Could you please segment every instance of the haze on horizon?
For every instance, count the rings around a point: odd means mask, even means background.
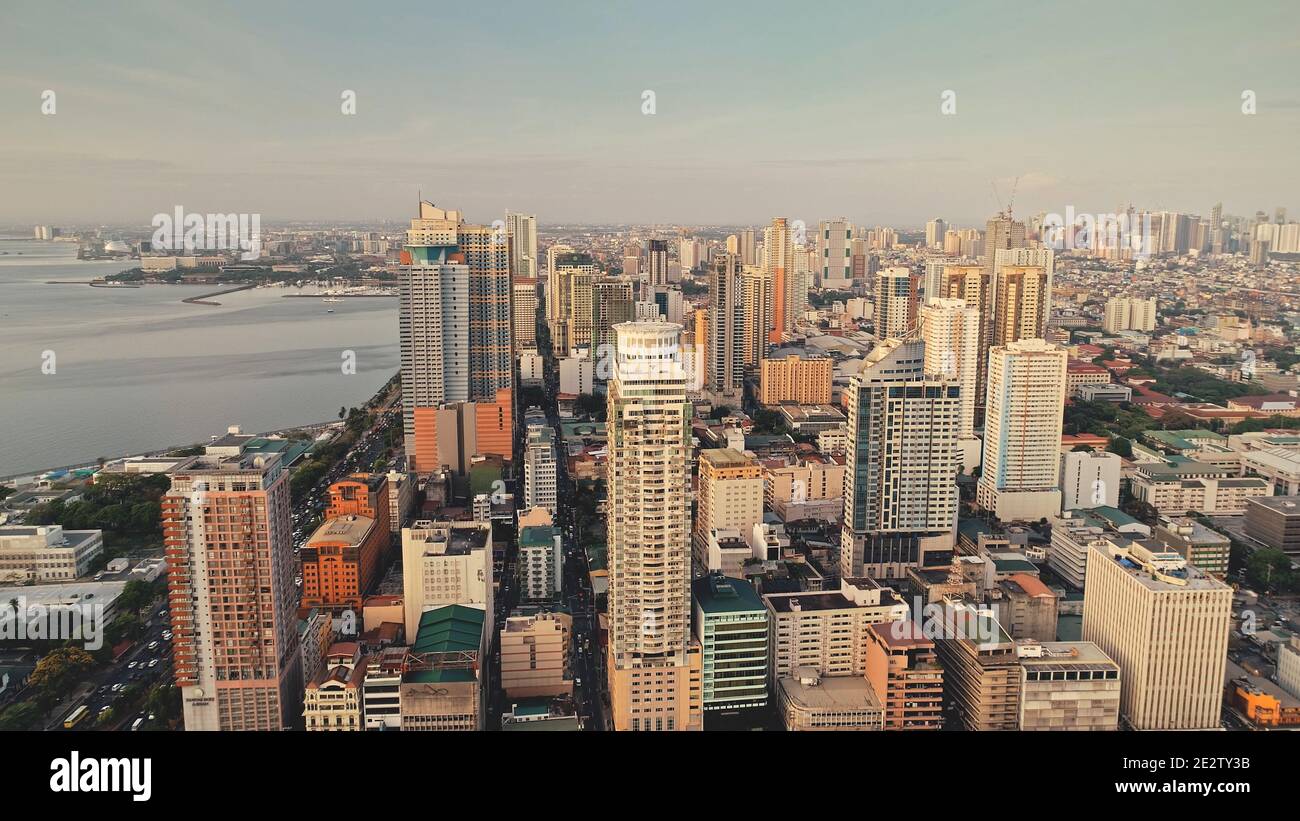
[[[1173,2],[1095,2],[1072,13],[1033,2],[753,4],[729,8],[683,2],[459,5],[395,2],[364,7],[328,0],[301,8],[240,2],[219,10],[206,3],[146,0],[124,7],[24,0],[11,4],[0,38],[0,223],[139,224],[180,204],[191,211],[260,213],[267,222],[405,220],[418,194],[480,222],[509,210],[536,213],[542,223],[760,224],[778,213],[813,219],[844,215],[861,224],[919,225],[936,216],[974,227],[1004,205],[1016,177],[1015,212],[1113,211],[1124,204],[1205,214],[1216,201],[1234,215],[1288,206],[1300,183],[1294,140],[1300,129],[1300,61],[1289,4],[1276,0],[1237,3],[1237,27],[1223,27],[1222,13]],[[940,114],[941,93],[956,91],[956,115]],[[42,91],[56,91],[57,113],[41,114]],[[356,92],[356,115],[340,113],[343,91]],[[1258,113],[1243,115],[1241,94],[1255,92]],[[644,90],[655,92],[655,114],[641,113]]]

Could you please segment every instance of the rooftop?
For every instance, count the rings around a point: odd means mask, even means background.
[[[449,605],[424,612],[421,616],[415,641],[410,650],[416,654],[473,651],[477,652],[480,648],[484,625],[484,611],[460,605]]]
[[[318,527],[307,542],[308,547],[321,544],[337,544],[341,543],[351,546],[357,546],[363,543],[375,524],[375,520],[361,515],[348,515],[327,520]]]
[[[752,586],[746,581],[713,573],[695,580],[692,585],[695,601],[706,614],[719,613],[754,612],[766,613],[764,605]]]

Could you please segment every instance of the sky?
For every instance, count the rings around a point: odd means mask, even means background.
[[[0,224],[148,224],[154,214],[174,211],[260,213],[263,222],[406,220],[419,195],[485,223],[509,210],[537,214],[542,225],[579,222],[746,225],[783,215],[811,220],[842,216],[864,225],[916,226],[933,217],[974,227],[1005,205],[1014,186],[1015,213],[1109,213],[1124,205],[1207,214],[1216,201],[1234,215],[1285,206],[1299,215],[1300,34],[1291,2],[1055,2],[984,0],[879,3],[580,2],[206,2],[139,0],[124,4],[7,0],[0,31]],[[955,114],[941,113],[944,91],[955,92]],[[342,114],[344,91],[355,91],[355,114]],[[1255,115],[1241,113],[1246,90],[1254,92]],[[42,113],[45,91],[54,91],[54,114]],[[643,114],[645,91],[654,92],[654,114]]]

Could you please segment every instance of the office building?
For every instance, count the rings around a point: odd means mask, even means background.
[[[854,277],[851,248],[854,237],[854,226],[845,218],[841,217],[836,219],[820,221],[816,247],[816,275],[814,283],[817,287],[825,289],[848,290],[852,288]]]
[[[1019,730],[1028,731],[1113,731],[1117,729],[1120,709],[1122,670],[1096,644],[1084,641],[1067,642],[1043,641],[1017,644],[1021,670]]]
[[[1153,534],[1154,539],[1180,554],[1189,564],[1208,575],[1223,579],[1228,574],[1232,540],[1187,516],[1162,516]]]
[[[1266,546],[1285,552],[1294,561],[1300,558],[1300,496],[1260,496],[1248,500],[1245,507],[1244,522],[1246,535]]]
[[[45,526],[0,526],[0,582],[26,582],[35,583],[73,580],[89,573],[94,561],[103,551],[103,536],[101,530],[66,530],[58,524]]]
[[[990,611],[963,600],[948,598],[938,605],[942,622],[942,637],[936,643],[936,654],[944,670],[945,699],[958,721],[967,731],[1016,730],[1019,726],[1021,675],[1016,645]]]
[[[768,310],[772,302],[771,283],[764,268],[747,264],[742,270],[742,280],[741,284],[743,317],[743,366],[748,367],[757,367],[765,358],[769,349],[768,339],[772,322],[772,318]]]
[[[400,730],[405,731],[475,731],[484,729],[483,676],[486,629],[488,614],[479,609],[457,605],[448,605],[421,613],[414,641],[409,649],[400,685]]]
[[[513,299],[512,315],[513,319],[513,331],[515,344],[520,347],[534,347],[536,343],[536,333],[539,303],[538,290],[538,280],[534,278],[515,279],[512,285]]]
[[[990,346],[1002,346],[1025,339],[1044,337],[1050,312],[1050,279],[1044,267],[1000,265],[995,275],[991,322]]]
[[[1083,640],[1095,643],[1121,670],[1121,713],[1126,725],[1139,730],[1216,729],[1220,726],[1228,637],[1231,626],[1232,588],[1189,565],[1180,554],[1134,542],[1127,544],[1090,544],[1083,614]]]
[[[945,236],[948,230],[948,226],[943,219],[937,218],[926,223],[925,240],[926,247],[932,250],[942,250]]]
[[[925,373],[925,342],[889,339],[871,351],[845,391],[850,447],[848,454],[840,571],[842,576],[902,577],[908,567],[947,565],[954,549],[958,499],[956,483],[961,402],[959,384],[943,376]]]
[[[764,230],[764,264],[765,278],[770,282],[771,296],[767,314],[770,318],[768,342],[773,345],[781,345],[785,332],[793,328],[798,313],[799,287],[794,268],[794,247],[787,218],[778,217],[773,219],[771,226]],[[806,286],[802,296],[806,304]]]
[[[1060,512],[1060,435],[1065,397],[1066,351],[1039,339],[1027,339],[990,349],[982,471],[977,488],[977,503],[1003,521],[1039,520]]]
[[[872,624],[895,622],[909,617],[908,605],[892,588],[884,587],[869,578],[841,579],[839,590],[763,594],[763,599],[771,624],[772,661],[771,666],[773,680],[794,676],[799,668],[810,668],[825,676],[837,677],[841,676],[864,677],[867,671],[868,630]]]
[[[519,556],[518,560],[520,591],[520,597],[526,601],[548,601],[557,598],[562,588],[562,570],[563,554],[560,529],[552,525],[551,513],[539,506],[520,516],[518,542]]]
[[[939,374],[956,383],[960,390],[960,415],[957,433],[963,472],[970,472],[980,464],[981,444],[975,436],[975,422],[979,379],[981,318],[977,309],[966,305],[965,300],[936,297],[921,308],[920,323],[925,349],[925,373]]]
[[[613,724],[617,730],[691,730],[702,728],[700,647],[690,639],[690,574],[689,427],[692,408],[686,396],[687,375],[681,363],[681,326],[658,322],[632,322],[615,326],[617,351],[608,390],[608,497],[609,605],[608,672]]]
[[[716,573],[711,573],[693,581],[694,631],[702,652],[702,697],[705,713],[765,707],[767,701],[768,649],[768,615],[763,603],[748,582]]]
[[[294,579],[288,476],[278,454],[233,456],[194,456],[178,464],[168,474],[171,486],[161,501],[175,680],[180,689],[185,730],[278,730],[297,725],[304,685],[296,623],[297,594]]]

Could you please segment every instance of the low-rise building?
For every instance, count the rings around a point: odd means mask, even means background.
[[[94,561],[103,552],[103,538],[101,530],[66,530],[60,525],[42,526],[12,526],[0,527],[0,583],[70,581],[88,574]]]
[[[1293,559],[1300,558],[1300,496],[1266,496],[1250,499],[1247,504],[1244,519],[1244,528],[1247,536],[1269,547],[1283,551]]]
[[[499,637],[501,686],[509,699],[526,699],[572,695],[573,683],[570,662],[573,619],[568,613],[545,612],[508,617]]]
[[[402,731],[474,731],[483,729],[484,710],[481,675],[485,643],[485,611],[459,605],[449,605],[424,612],[421,616],[415,641],[409,649],[407,667],[401,678],[400,714]]]
[[[1121,689],[1119,666],[1092,642],[1051,642],[1018,643],[1017,648],[1021,670],[1019,730],[1112,731],[1118,729]]]
[[[897,621],[877,623],[869,627],[866,678],[883,706],[883,728],[891,730],[928,730],[941,729],[943,725],[943,669],[936,656],[934,641],[926,636],[916,623],[909,618]]]
[[[1228,573],[1231,544],[1231,539],[1186,516],[1163,516],[1154,531],[1154,538],[1180,554],[1193,566],[1208,574],[1223,578]]]
[[[792,675],[781,675],[775,680],[781,713],[786,729],[790,731],[860,731],[880,730],[884,728],[884,708],[871,686],[864,677],[824,677],[812,668],[801,668]]]

